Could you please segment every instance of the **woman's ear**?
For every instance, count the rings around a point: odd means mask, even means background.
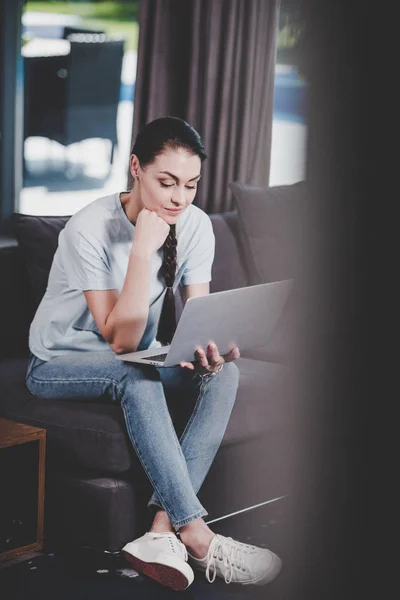
[[[138,179],[139,172],[140,168],[140,163],[138,158],[135,154],[131,154],[130,159],[130,170],[131,174],[134,179]]]

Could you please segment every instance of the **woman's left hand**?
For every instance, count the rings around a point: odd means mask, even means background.
[[[233,348],[225,355],[220,355],[217,345],[213,343],[210,343],[207,348],[207,354],[202,347],[196,348],[197,363],[181,361],[180,366],[192,370],[196,369],[201,375],[209,373],[212,374],[218,372],[222,364],[235,360],[240,357],[240,352],[238,347]]]

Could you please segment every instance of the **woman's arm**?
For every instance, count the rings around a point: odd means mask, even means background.
[[[113,351],[119,354],[136,350],[145,330],[147,323],[149,308],[151,266],[151,254],[136,252],[134,247],[132,247],[125,281],[120,294],[115,290],[92,290],[84,292],[88,306],[101,334],[109,344]]]
[[[208,281],[207,283],[189,284],[184,286],[184,293],[185,303],[189,298],[194,297],[208,295],[210,292],[210,285]]]
[[[134,238],[129,258],[127,271],[123,287],[120,294],[115,290],[90,290],[84,292],[89,308],[101,334],[115,353],[120,354],[136,350],[143,335],[147,324],[149,310],[152,256],[163,244],[170,230],[169,225],[155,213],[146,209],[141,209],[136,221]]]

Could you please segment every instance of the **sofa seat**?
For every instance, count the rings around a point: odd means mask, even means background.
[[[0,366],[0,414],[7,418],[45,428],[47,433],[48,461],[71,468],[75,466],[104,474],[118,475],[141,468],[127,435],[121,408],[107,400],[77,398],[70,401],[55,399],[40,399],[33,396],[25,386],[25,376],[27,361],[23,359],[3,361]],[[284,408],[288,403],[291,396],[289,392],[290,380],[287,367],[276,363],[270,363],[241,357],[236,363],[240,371],[240,383],[236,401],[222,445],[237,444],[280,429],[286,417]],[[183,399],[174,398],[174,406],[170,407],[174,422],[179,432],[179,408]]]

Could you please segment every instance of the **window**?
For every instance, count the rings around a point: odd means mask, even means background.
[[[138,0],[68,2],[60,0],[55,2],[26,2],[22,17],[22,52],[24,69],[24,137],[23,184],[20,196],[19,211],[30,214],[72,214],[96,198],[126,187],[131,138],[138,35]]]
[[[305,33],[304,20],[301,9],[301,1],[283,0],[280,10],[275,76],[270,175],[270,186],[295,183],[305,178],[307,129],[306,116],[307,90],[307,83],[302,66],[302,50]]]

